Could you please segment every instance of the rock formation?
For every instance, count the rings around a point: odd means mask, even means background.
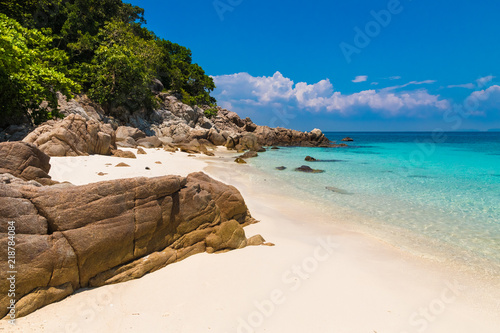
[[[50,157],[38,149],[32,144],[21,142],[6,142],[0,144],[0,174],[7,173],[27,181],[34,180],[43,184],[52,184],[54,183],[48,174],[50,170]]]
[[[45,305],[61,300],[79,288],[99,286],[133,279],[200,252],[222,252],[243,247],[248,245],[243,226],[254,222],[240,193],[233,187],[214,180],[201,172],[191,174],[186,177],[170,176],[113,180],[78,186],[63,183],[45,187],[36,182],[23,180],[33,178],[29,168],[37,169],[36,176],[46,174],[50,168],[49,157],[32,145],[25,143],[0,143],[0,156],[7,157],[20,178],[9,175],[13,170],[2,165],[0,180],[0,247],[7,249],[7,222],[15,220],[16,232],[16,285],[17,317],[26,315]],[[0,270],[0,318],[6,316],[9,299],[6,292],[9,288],[6,268]],[[252,237],[250,245],[258,245],[264,242],[260,237]],[[6,267],[7,259],[5,252],[0,258],[0,266]]]
[[[167,144],[185,144],[194,140],[205,140],[217,146],[224,145],[230,149],[243,150],[262,151],[262,146],[333,146],[319,129],[315,129],[310,132],[303,132],[282,128],[271,128],[267,126],[259,126],[253,123],[250,118],[242,119],[234,112],[218,107],[216,116],[209,120],[205,115],[203,108],[196,106],[192,107],[181,102],[174,96],[159,92],[158,97],[162,101],[158,109],[150,111],[138,110],[132,113],[121,110],[111,110],[107,113],[98,105],[89,100],[85,95],[79,96],[69,102],[61,95],[58,103],[62,113],[68,116],[65,120],[63,125],[58,125],[62,122],[51,121],[40,127],[27,137],[27,142],[31,142],[40,147],[48,154],[52,156],[77,155],[97,153],[104,153],[98,149],[93,149],[96,145],[93,132],[88,136],[76,132],[76,139],[65,134],[61,136],[56,128],[62,127],[74,132],[73,128],[68,128],[67,118],[71,115],[79,120],[85,119],[88,123],[97,123],[107,128],[99,128],[98,132],[109,134],[111,138],[110,144],[113,148],[115,144],[122,147],[132,147],[143,146],[148,148],[165,146]],[[88,142],[86,147],[77,146],[73,150],[71,145],[74,140],[78,142]],[[99,148],[106,145],[102,140],[97,144]],[[44,134],[48,132],[56,132],[48,138]],[[51,148],[42,145],[50,140]],[[109,154],[111,150],[104,150]]]
[[[115,139],[115,132],[110,124],[104,124],[93,119],[86,119],[82,116],[78,114],[71,114],[61,121],[57,121],[51,120],[40,126],[28,135],[23,141],[34,144],[43,152],[50,156],[77,156],[93,154],[110,155],[112,149],[116,148]]]

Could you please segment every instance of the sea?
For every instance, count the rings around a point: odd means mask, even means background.
[[[279,180],[288,194],[312,200],[325,208],[325,214],[331,214],[333,224],[341,221],[354,229],[365,231],[392,245],[421,256],[452,263],[458,263],[475,270],[479,268],[487,274],[498,277],[500,272],[500,132],[326,132],[326,137],[340,144],[343,138],[348,137],[354,139],[344,148],[320,148],[286,147],[270,149],[247,162],[268,176]],[[304,164],[323,173],[305,173],[294,170]],[[317,160],[310,162],[305,161],[307,155]],[[282,171],[276,167],[286,167]]]

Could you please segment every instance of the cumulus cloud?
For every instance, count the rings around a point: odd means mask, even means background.
[[[217,88],[215,94],[221,105],[230,105],[237,108],[248,107],[277,107],[302,111],[335,113],[341,115],[348,115],[365,112],[375,113],[385,117],[397,116],[416,117],[423,117],[430,112],[435,112],[449,108],[449,101],[440,99],[440,95],[433,95],[424,89],[409,91],[401,91],[395,92],[394,90],[412,85],[418,85],[436,82],[431,80],[418,82],[414,80],[404,85],[378,90],[372,89],[350,94],[344,94],[339,91],[335,91],[333,85],[328,79],[312,84],[301,82],[295,84],[293,80],[283,76],[279,71],[272,76],[254,77],[247,73],[240,73],[229,75],[213,76]]]
[[[492,116],[497,119],[500,118],[500,85],[494,85],[486,89],[474,92],[466,99],[464,104],[469,114],[473,115]]]
[[[356,83],[363,82],[367,81],[368,77],[369,76],[363,75],[359,76],[356,76],[355,79],[352,80],[352,82]]]

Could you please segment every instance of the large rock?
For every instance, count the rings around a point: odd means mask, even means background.
[[[131,138],[135,140],[141,139],[146,137],[146,134],[140,130],[139,129],[128,126],[121,126],[116,129],[116,142],[125,141],[129,138]]]
[[[22,141],[32,143],[49,156],[76,156],[94,154],[98,154],[107,155],[111,154],[111,150],[116,148],[115,139],[115,132],[111,125],[101,123],[93,119],[86,119],[79,115],[75,114],[71,114],[60,122],[50,121],[36,129]]]
[[[32,144],[23,142],[6,142],[4,143],[0,143],[0,174],[4,173],[8,173],[25,180],[35,180],[46,184],[51,182],[48,174],[50,170],[50,157],[41,151]]]
[[[7,221],[12,220],[16,222],[16,260],[17,268],[16,293],[19,315],[24,315],[50,303],[60,300],[80,288],[120,282],[136,278],[194,254],[206,251],[217,252],[240,248],[248,244],[242,226],[253,222],[241,194],[233,187],[219,182],[200,172],[191,174],[187,177],[171,176],[115,180],[80,186],[49,187],[32,185],[21,181],[0,183],[0,247],[7,248]],[[8,290],[7,270],[0,270],[0,318],[7,314]],[[3,268],[6,264],[6,256],[1,256],[0,262]]]

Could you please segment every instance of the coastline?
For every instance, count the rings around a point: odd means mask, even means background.
[[[218,332],[304,331],[329,332],[417,332],[470,331],[495,332],[500,322],[494,303],[495,296],[485,282],[449,269],[429,260],[416,257],[360,232],[348,230],[330,221],[307,200],[300,200],[255,185],[251,177],[258,177],[249,165],[237,165],[226,157],[234,154],[218,150],[215,157],[189,157],[183,153],[169,153],[147,148],[148,155],[138,155],[137,160],[103,156],[52,159],[53,171],[70,170],[61,180],[70,180],[71,176],[90,182],[116,177],[141,176],[165,172],[182,175],[202,169],[212,177],[237,187],[242,194],[253,216],[261,222],[244,228],[248,237],[259,233],[276,247],[252,247],[217,255],[199,254],[133,281],[79,292],[62,301],[47,306],[24,318],[20,318],[14,332],[22,332],[24,328],[34,332],[132,332],[146,327],[148,331],[187,332],[213,331]],[[130,168],[105,167],[105,161],[129,163]],[[114,171],[99,177],[93,167],[98,164],[102,172]],[[73,163],[72,159],[84,159],[89,164]],[[431,312],[428,317],[419,311],[426,308]],[[144,162],[152,169],[146,172]],[[161,165],[152,165],[159,158]],[[273,187],[271,180],[268,189]]]

